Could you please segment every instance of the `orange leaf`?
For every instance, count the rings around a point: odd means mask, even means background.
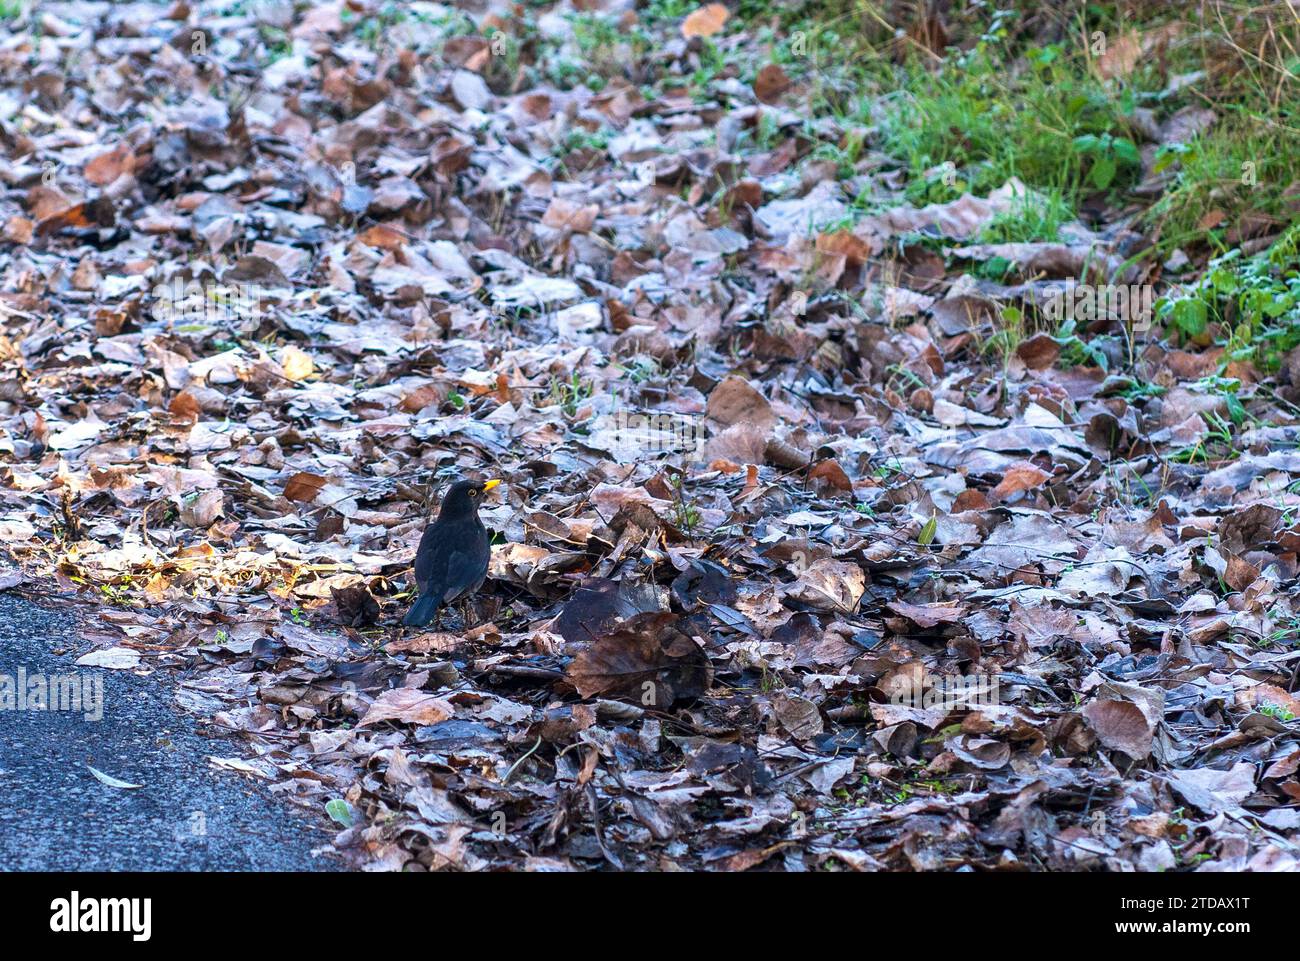
[[[849,266],[859,266],[867,261],[872,255],[872,245],[846,229],[832,232],[819,234],[815,240],[815,249],[821,253],[844,255]]]
[[[357,238],[362,243],[368,246],[393,251],[399,250],[408,242],[408,237],[401,231],[383,224],[376,224],[361,233]]]
[[[113,182],[124,173],[134,170],[135,158],[128,144],[120,143],[109,151],[99,154],[86,163],[83,174],[87,181],[97,186],[103,186]]]
[[[952,507],[952,513],[958,513],[970,510],[986,510],[991,506],[983,493],[972,489],[963,490],[954,500]]]
[[[689,39],[693,37],[709,37],[719,32],[722,28],[729,16],[729,11],[722,3],[712,3],[696,10],[686,17],[682,24],[682,33],[685,38]]]
[[[193,423],[198,421],[201,410],[200,406],[193,394],[185,391],[176,395],[168,405],[169,414],[181,421]]]
[[[809,475],[809,479],[813,481],[820,481],[840,491],[851,492],[853,488],[851,481],[835,459],[824,460],[813,468]]]
[[[991,493],[995,499],[1004,499],[1012,494],[1036,488],[1050,480],[1053,475],[1031,463],[1023,461],[1010,466],[999,483]]]
[[[86,229],[111,226],[115,220],[115,212],[109,197],[101,196],[94,200],[76,204],[42,220],[37,224],[35,232],[37,237],[44,237],[64,229]]]
[[[1200,230],[1211,230],[1223,224],[1227,219],[1227,215],[1223,210],[1215,209],[1208,212],[1198,221],[1197,228]]]
[[[318,495],[327,482],[325,477],[308,472],[299,472],[290,478],[284,489],[284,495],[287,499],[310,504]]]
[[[409,413],[415,413],[432,404],[439,404],[446,399],[447,393],[446,389],[434,384],[427,384],[419,387],[402,397],[398,405],[399,410]]]

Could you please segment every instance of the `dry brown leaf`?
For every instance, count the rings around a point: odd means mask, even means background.
[[[855,564],[830,558],[817,559],[800,573],[795,583],[784,588],[786,596],[819,610],[849,613],[855,610],[865,590],[866,582],[862,569]]]
[[[314,501],[328,481],[325,477],[308,472],[299,472],[289,479],[284,490],[284,495],[287,499],[304,503],[310,503]]]
[[[753,84],[755,95],[760,102],[768,104],[776,103],[792,86],[790,78],[779,64],[767,64],[758,73]]]
[[[404,248],[410,239],[405,232],[385,224],[375,224],[358,235],[357,239],[368,246],[391,251],[396,251]]]
[[[134,169],[135,157],[129,145],[123,142],[109,150],[96,156],[86,163],[83,173],[88,182],[97,186],[102,186],[112,183],[125,173],[132,173]]]
[[[729,17],[729,10],[722,3],[711,3],[694,11],[685,18],[681,27],[682,36],[688,39],[695,37],[709,37],[718,33],[723,27]]]
[[[356,727],[360,728],[387,721],[395,721],[418,725],[432,725],[455,716],[455,709],[451,703],[431,693],[411,688],[397,688],[383,693],[373,702],[365,715]]]
[[[732,374],[719,383],[709,395],[707,410],[708,417],[726,427],[743,423],[765,431],[774,425],[776,419],[769,401],[744,378]]]
[[[712,668],[707,656],[698,643],[676,629],[677,615],[664,613],[647,613],[634,616],[611,631],[598,637],[572,660],[567,673],[581,696],[588,697],[608,694],[627,697],[644,706],[665,708],[678,700],[696,698],[708,690],[712,682]]]

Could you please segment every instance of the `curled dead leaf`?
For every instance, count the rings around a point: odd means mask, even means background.
[[[706,654],[697,642],[677,629],[678,616],[668,613],[648,613],[635,616],[609,633],[599,637],[569,663],[567,674],[583,698],[605,695],[628,696],[644,706],[666,708],[676,701],[700,697],[712,684],[712,667]]]
[[[364,727],[387,721],[392,721],[420,725],[428,725],[438,723],[454,716],[456,710],[449,702],[428,692],[410,688],[397,688],[383,693],[375,700],[357,727]]]
[[[864,571],[855,564],[824,557],[815,561],[800,573],[796,582],[785,589],[786,596],[816,609],[850,613],[855,609],[865,590],[866,582]]]

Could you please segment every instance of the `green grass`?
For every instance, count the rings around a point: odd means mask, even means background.
[[[1163,196],[1140,216],[1154,243],[1146,256],[1161,259],[1179,245],[1224,252],[1244,214],[1258,213],[1289,220],[1283,193],[1294,180],[1293,159],[1300,151],[1300,22],[1279,7],[1266,18],[1258,4],[1219,0],[1200,11],[1077,3],[1042,6],[1010,3],[997,10],[958,1],[948,15],[954,45],[940,58],[899,37],[892,7],[867,0],[839,0],[813,5],[743,0],[736,13],[788,74],[807,91],[807,137],[818,119],[834,118],[843,129],[876,128],[877,136],[861,145],[820,143],[810,156],[836,161],[841,177],[848,177],[865,152],[875,148],[907,172],[906,200],[917,205],[954,200],[968,190],[982,196],[1015,175],[1048,199],[1048,209],[999,218],[982,241],[1053,240],[1057,229],[1098,192],[1117,209],[1140,179],[1144,123],[1165,121],[1181,107],[1211,105],[1220,117],[1211,129],[1187,143],[1159,147],[1156,169],[1173,177]],[[1142,56],[1130,74],[1106,79],[1098,74],[1098,33],[1115,43],[1132,31],[1148,34],[1181,17],[1187,25],[1158,55]],[[1020,22],[1030,12],[1056,18],[1062,35],[1058,41],[1035,46],[1019,35]],[[1170,85],[1171,78],[1200,71],[1209,77],[1185,90]],[[760,64],[745,64],[740,77],[749,82]],[[1221,224],[1202,222],[1210,211],[1221,211]],[[751,149],[771,149],[759,131]]]
[[[810,153],[812,161],[835,160],[841,178],[851,177],[872,150],[907,172],[905,200],[915,205],[950,202],[968,191],[983,196],[1017,176],[1043,200],[999,217],[980,240],[995,242],[1054,240],[1060,225],[1073,219],[1083,198],[1099,191],[1117,196],[1138,180],[1141,161],[1133,124],[1139,100],[1131,90],[1108,87],[1090,68],[1088,51],[1071,36],[1063,42],[1027,48],[1013,37],[1014,10],[988,12],[968,49],[950,48],[942,58],[900,42],[883,7],[865,0],[781,8],[749,0],[740,6],[740,15],[752,17],[756,37],[770,49],[770,58],[806,91],[804,138],[817,140],[819,120],[833,119],[844,133],[837,143],[820,142]],[[760,125],[737,149],[769,150],[776,138]],[[749,82],[761,64],[742,65],[739,75]]]
[[[982,243],[1012,243],[1056,240],[1061,225],[1075,218],[1074,212],[1068,200],[1062,192],[1056,189],[1038,190],[1034,196],[1026,196],[1016,199],[1010,209],[995,215],[991,221],[980,233],[977,239]]]
[[[574,417],[582,403],[594,396],[594,387],[591,381],[582,378],[574,371],[568,380],[552,376],[548,387],[548,391],[542,402],[542,406],[559,406],[568,417]]]
[[[653,0],[640,11],[641,18],[649,25],[657,26],[683,19],[700,5],[692,0]]]
[[[1201,88],[1202,98],[1177,98],[1160,104],[1170,113],[1184,102],[1213,108],[1218,120],[1211,128],[1158,159],[1175,174],[1175,181],[1150,211],[1145,222],[1159,231],[1161,252],[1186,244],[1200,244],[1222,253],[1232,245],[1226,233],[1248,213],[1266,214],[1286,223],[1295,213],[1286,209],[1284,191],[1295,180],[1293,159],[1300,150],[1300,18],[1282,4],[1248,3],[1243,0],[1215,0],[1204,23],[1193,23],[1186,37],[1172,47],[1168,56],[1170,73],[1204,70],[1212,76]],[[1222,214],[1222,225],[1202,224],[1202,217],[1217,210]]]
[[[1283,125],[1290,118],[1244,117],[1230,116],[1182,147],[1165,151],[1157,159],[1157,169],[1163,165],[1174,171],[1175,181],[1152,207],[1144,219],[1160,231],[1162,251],[1195,242],[1203,242],[1220,250],[1226,249],[1224,237],[1248,213],[1261,213],[1282,221],[1290,218],[1283,206],[1283,192],[1294,180],[1294,158],[1300,151],[1300,137]],[[1203,224],[1203,218],[1215,211],[1221,212],[1222,224]]]
[[[1266,252],[1245,258],[1237,248],[1212,262],[1199,281],[1191,288],[1160,299],[1155,305],[1156,317],[1165,324],[1170,333],[1184,340],[1203,342],[1211,339],[1225,347],[1221,368],[1234,361],[1249,361],[1267,373],[1278,371],[1285,355],[1300,343],[1300,224],[1287,230]]]
[[[1122,188],[1134,182],[1139,170],[1139,154],[1131,136],[1123,102],[1110,95],[1088,74],[1079,58],[1068,59],[1059,46],[1029,50],[1028,67],[1015,77],[1006,70],[1008,52],[1001,42],[980,43],[975,49],[944,64],[936,71],[914,60],[903,77],[902,95],[893,99],[881,119],[883,150],[906,166],[909,173],[908,198],[917,203],[945,199],[934,195],[935,179],[925,173],[943,164],[955,165],[957,183],[949,188],[984,195],[1014,176],[1055,198],[1059,217],[1064,205],[1076,203],[1085,192]]]

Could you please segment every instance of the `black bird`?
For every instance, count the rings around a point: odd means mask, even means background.
[[[498,484],[499,480],[460,481],[452,485],[443,501],[436,521],[425,530],[417,552],[414,569],[420,595],[403,620],[406,626],[425,626],[434,619],[439,609],[462,597],[466,599],[481,586],[486,576],[490,554],[488,533],[477,513],[478,507],[486,493]]]

